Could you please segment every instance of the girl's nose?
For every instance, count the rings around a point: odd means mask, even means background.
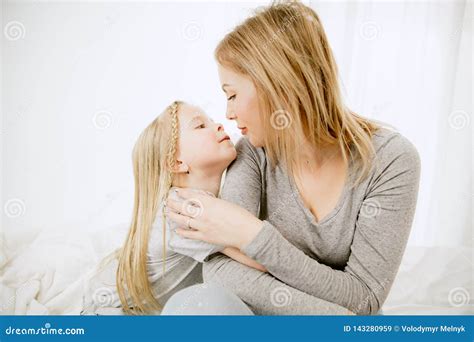
[[[216,123],[218,133],[219,131],[223,131],[224,129],[222,124],[220,123]]]
[[[227,108],[226,114],[226,118],[229,120],[233,120],[237,118],[236,117],[233,111],[231,110],[233,109]]]

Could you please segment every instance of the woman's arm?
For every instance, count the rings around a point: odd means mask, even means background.
[[[407,242],[416,206],[420,168],[420,161],[418,153],[413,145],[400,134],[396,133],[387,139],[377,152],[376,164],[369,180],[367,192],[359,212],[371,212],[377,205],[377,215],[359,215],[356,223],[350,255],[346,267],[342,270],[333,269],[308,256],[289,242],[269,221],[263,221],[263,226],[252,240],[240,248],[247,256],[264,266],[269,273],[288,285],[315,297],[341,305],[358,314],[374,314],[380,309],[388,294],[397,273]],[[264,167],[259,151],[251,146],[249,142],[241,139],[237,145],[239,162],[228,170],[221,198],[244,207],[253,214],[259,215],[257,200],[260,201],[260,190],[257,186],[263,182],[259,169]],[[233,286],[245,288],[246,272],[239,268],[227,270],[236,264],[231,261],[217,268],[211,267],[214,259],[207,261],[212,272],[218,273],[222,281],[230,285],[225,278],[231,278]],[[241,178],[242,174],[248,177],[244,182]]]
[[[237,248],[233,247],[226,247],[225,249],[220,252],[235,260],[243,264],[256,269],[262,272],[267,272],[266,268],[249,257],[243,253]]]
[[[244,265],[221,254],[218,253],[211,256],[211,259],[203,264],[203,274],[204,282],[209,283],[209,282],[218,284],[233,292],[247,304],[256,315],[355,315],[351,311],[341,306],[318,298],[298,290],[285,284],[269,274]]]
[[[243,263],[217,253],[203,264],[203,276],[205,282],[215,282],[232,291],[248,304],[256,315],[355,315],[351,311],[344,307],[308,294],[292,287],[280,281],[270,274],[261,272],[268,272],[265,267],[247,256],[236,248],[228,247],[231,252],[236,251],[260,267],[247,266]],[[221,194],[221,198],[234,203],[244,208],[256,217],[259,217],[260,203],[264,199],[262,195],[263,183],[260,170],[265,167],[265,158],[254,149],[246,139],[242,137],[236,145],[238,157],[227,170],[225,181]],[[265,271],[259,270],[261,266]]]
[[[372,212],[375,204],[377,208],[377,215],[359,215],[357,221],[349,259],[344,270],[335,270],[311,258],[293,245],[268,221],[264,221],[263,227],[251,242],[241,248],[245,254],[265,267],[268,272],[283,282],[304,292],[322,299],[336,303],[360,314],[373,314],[378,311],[387,297],[399,267],[409,235],[416,205],[420,170],[420,159],[414,145],[397,133],[382,148],[378,156],[376,170],[369,184],[366,197],[361,205],[360,212]]]

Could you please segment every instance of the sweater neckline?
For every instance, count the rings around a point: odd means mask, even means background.
[[[292,192],[296,194],[296,201],[301,210],[305,213],[306,217],[310,219],[312,226],[322,226],[328,222],[339,212],[343,205],[346,199],[351,184],[353,180],[353,163],[351,155],[349,157],[348,167],[343,188],[336,204],[334,208],[320,220],[316,222],[316,219],[314,215],[308,207],[304,203],[300,192],[296,184],[291,176],[287,174],[287,178]]]

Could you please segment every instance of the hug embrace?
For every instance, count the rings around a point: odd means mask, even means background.
[[[132,220],[123,246],[105,258],[88,284],[82,314],[243,315],[371,315],[379,313],[397,274],[409,236],[417,202],[420,173],[420,157],[414,145],[398,132],[355,113],[345,106],[338,83],[337,66],[319,17],[310,7],[298,2],[282,2],[260,9],[224,37],[214,51],[220,82],[227,101],[226,119],[233,121],[244,136],[234,145],[219,122],[215,122],[200,108],[184,101],[174,101],[141,132],[133,150],[135,193]],[[108,288],[105,298],[94,295],[97,289]]]

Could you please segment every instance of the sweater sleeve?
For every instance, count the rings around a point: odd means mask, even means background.
[[[236,293],[240,298],[248,304],[257,315],[341,315],[352,314],[346,308],[308,294],[285,284],[273,276],[242,264],[224,255],[218,254],[205,261],[203,268],[204,281],[214,281]],[[264,167],[265,159],[262,151],[253,147],[247,139],[243,138],[236,144],[237,158],[228,168],[223,188],[221,192],[221,198],[239,205],[258,217],[262,195],[262,175],[261,171]]]
[[[203,276],[204,282],[216,283],[228,289],[234,293],[248,305],[255,315],[343,315],[354,314],[347,309],[334,303],[329,302],[303,292],[288,285],[280,281],[271,275],[260,271],[242,264],[221,254],[216,254],[207,262],[203,264]]]
[[[374,314],[379,310],[387,297],[399,267],[410,232],[415,210],[419,185],[420,161],[417,150],[409,141],[397,133],[381,147],[375,157],[375,172],[371,173],[368,189],[360,207],[350,254],[346,267],[342,270],[335,270],[311,258],[293,245],[268,221],[264,221],[263,227],[254,239],[242,248],[242,252],[266,267],[269,272],[283,282],[302,291],[322,299],[339,304],[358,314]]]
[[[261,169],[263,168],[262,164],[265,160],[259,154],[256,148],[254,148],[246,138],[241,138],[236,145],[237,157],[228,168],[226,172],[225,181],[220,194],[221,199],[234,203],[242,207],[257,217],[259,216],[262,188],[262,174]]]

